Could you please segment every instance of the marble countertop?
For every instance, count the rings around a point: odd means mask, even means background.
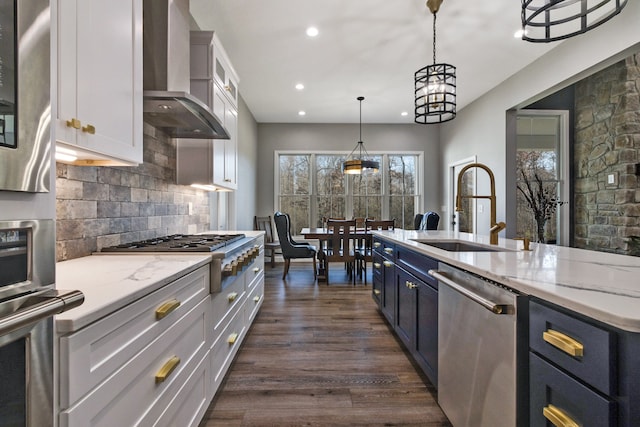
[[[418,231],[398,229],[394,231],[377,231],[373,233],[416,251],[510,287],[525,294],[531,295],[567,308],[621,329],[640,333],[640,257],[627,256],[551,245],[531,243],[531,251],[523,251],[523,242],[500,238],[497,246],[506,250],[498,252],[450,252],[417,242],[411,239],[456,239],[483,244],[489,246],[489,236],[441,231]]]
[[[65,333],[77,330],[154,291],[190,272],[211,262],[212,253],[167,254],[155,253],[124,254],[94,255],[56,263],[56,289],[81,290],[85,297],[84,304],[54,317],[58,332]]]

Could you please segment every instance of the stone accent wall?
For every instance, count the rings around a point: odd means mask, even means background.
[[[640,54],[636,54],[576,84],[575,165],[575,247],[625,254],[629,252],[627,241],[630,236],[640,236],[640,195],[639,180],[635,173],[636,165],[640,160]]]
[[[204,232],[209,229],[209,193],[187,186],[175,185],[176,149],[175,142],[161,132],[156,132],[155,128],[145,125],[143,164],[136,167],[100,167],[74,166],[58,163],[56,168],[57,230],[56,259],[60,261],[89,255],[103,247],[171,234]],[[189,202],[193,208],[193,214],[189,216]]]

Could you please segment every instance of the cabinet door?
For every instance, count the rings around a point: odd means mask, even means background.
[[[229,133],[230,138],[227,140],[220,140],[224,142],[224,159],[225,163],[224,172],[224,184],[226,188],[237,189],[237,111],[233,108],[230,105],[225,112],[225,125]]]
[[[407,347],[409,351],[413,351],[415,346],[416,319],[416,308],[418,281],[415,277],[400,268],[396,267],[397,301],[396,320],[395,329],[397,334]]]
[[[382,266],[383,259],[379,254],[374,252],[372,262],[373,278],[372,283],[372,296],[374,300],[377,304],[380,309],[381,307],[381,300],[383,285],[383,271],[382,273],[383,265]]]
[[[102,156],[134,164],[142,162],[142,0],[90,0],[71,2],[59,0],[58,39],[59,46],[58,127],[58,140]],[[67,120],[76,119],[80,123],[75,127],[67,125]]]
[[[382,286],[383,284],[381,299],[381,308],[383,313],[389,322],[393,325],[395,325],[395,311],[396,291],[396,287],[395,283],[396,279],[395,274],[395,266],[393,262],[387,259],[383,259],[383,265]]]
[[[416,356],[416,360],[430,380],[437,387],[438,344],[438,290],[423,282],[418,282],[417,295],[417,308],[416,340],[415,346]]]

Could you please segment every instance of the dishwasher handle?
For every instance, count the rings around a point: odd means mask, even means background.
[[[429,270],[429,275],[444,283],[463,295],[495,314],[501,315],[502,314],[511,314],[515,313],[515,309],[513,305],[507,304],[498,304],[477,294],[449,278],[442,273],[436,270]]]

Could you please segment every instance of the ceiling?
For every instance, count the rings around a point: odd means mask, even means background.
[[[362,106],[362,123],[413,123],[414,85],[413,80],[415,71],[432,63],[433,16],[421,0],[190,0],[191,13],[200,29],[216,31],[240,79],[239,91],[258,123],[358,123],[359,116],[358,96],[365,96]],[[462,108],[557,45],[530,43],[512,37],[520,25],[520,2],[509,0],[476,1],[472,0],[445,0],[437,15],[437,61],[457,66],[457,110]],[[316,26],[320,31],[318,37],[310,38],[304,33],[308,26]],[[296,83],[304,83],[305,89],[301,91],[295,89]],[[300,110],[306,111],[305,117],[297,115]]]

